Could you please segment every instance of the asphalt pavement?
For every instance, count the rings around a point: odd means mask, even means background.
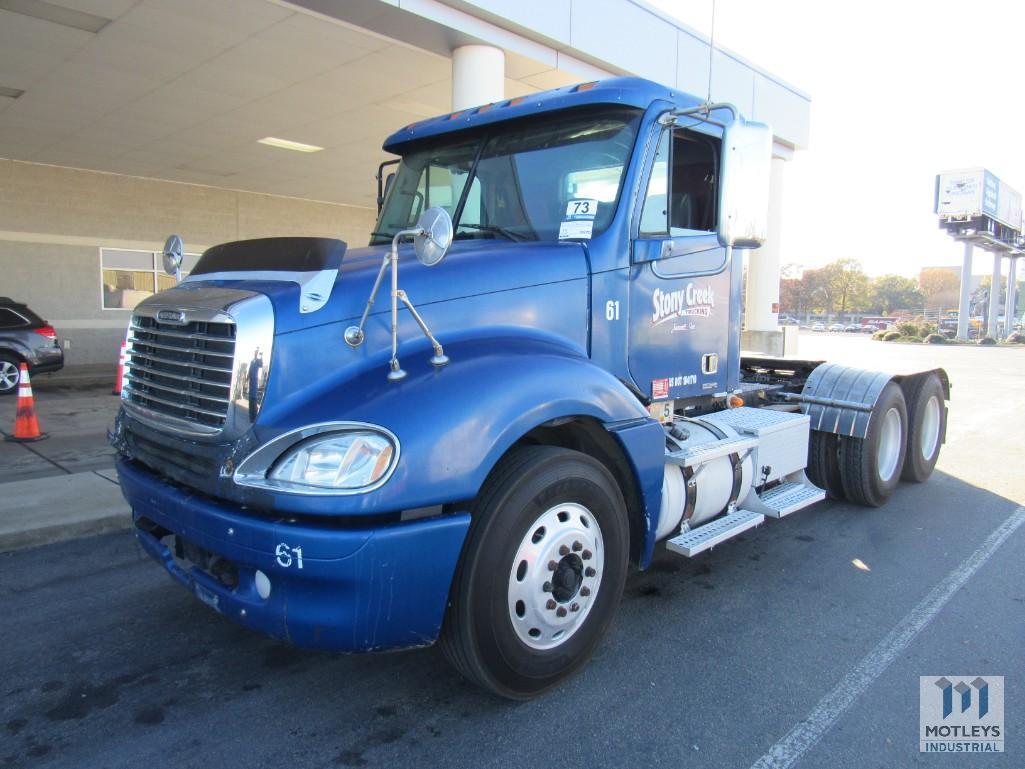
[[[121,532],[0,555],[0,767],[597,767],[990,767],[1025,767],[1025,526],[1015,527],[1025,495],[1020,453],[1025,432],[1025,350],[895,345],[847,335],[801,335],[801,354],[869,366],[893,363],[946,366],[954,384],[947,443],[933,478],[925,485],[902,485],[888,505],[874,511],[830,501],[761,527],[690,561],[661,550],[651,571],[631,576],[618,616],[590,666],[560,689],[534,702],[513,705],[480,692],[450,672],[437,650],[351,657],[302,652],[236,627],[197,601],[140,552],[129,532]],[[1006,753],[981,756],[919,754],[919,675],[1004,675],[1006,686]]]

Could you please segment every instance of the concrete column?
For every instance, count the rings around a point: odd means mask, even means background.
[[[773,156],[771,171],[770,196],[767,240],[762,246],[749,252],[745,308],[745,330],[751,332],[778,332],[778,315],[780,275],[784,159]]]
[[[958,312],[957,338],[968,339],[970,303],[970,287],[972,271],[973,247],[971,242],[965,240]]]
[[[459,111],[504,99],[505,75],[505,65],[504,52],[499,48],[483,45],[467,45],[454,49],[452,55],[452,111]]]
[[[987,334],[992,337],[997,338],[997,324],[999,312],[999,308],[1001,268],[1001,258],[999,254],[993,253],[993,262],[992,281],[990,290]]]
[[[1009,262],[1007,284],[1007,293],[1005,305],[1005,325],[1004,334],[1005,338],[1013,332],[1013,326],[1017,310],[1016,305],[1016,284],[1017,280],[1016,276],[1018,256],[1011,256]]]

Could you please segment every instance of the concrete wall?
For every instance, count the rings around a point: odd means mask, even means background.
[[[159,251],[167,235],[174,231],[182,235],[188,252],[200,252],[213,244],[238,239],[284,235],[338,236],[354,247],[366,245],[377,214],[371,209],[124,176],[0,159],[0,294],[22,300],[55,326],[66,345],[66,366],[114,362],[131,311],[102,309],[100,248],[119,248]]]

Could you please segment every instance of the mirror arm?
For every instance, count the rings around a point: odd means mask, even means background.
[[[345,330],[343,338],[348,345],[354,348],[359,346],[365,340],[364,327],[373,306],[383,278],[384,273],[388,266],[390,261],[390,251],[383,259],[367,302],[358,325],[349,327]]]
[[[711,112],[723,109],[728,110],[731,114],[733,123],[740,120],[739,110],[732,104],[723,102],[717,103],[706,102],[690,108],[669,111],[659,117],[658,122],[664,126],[679,126],[679,118],[691,115],[697,115],[702,114],[706,116],[703,122],[707,122],[724,128],[727,123],[711,118]]]
[[[426,323],[410,301],[404,290],[398,290],[398,297],[404,304],[413,316],[424,334],[431,343],[434,351],[434,356],[429,360],[433,365],[438,366],[445,365],[449,360],[445,354],[441,343],[434,337]]]

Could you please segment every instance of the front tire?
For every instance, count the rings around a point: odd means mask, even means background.
[[[609,625],[622,596],[628,565],[629,528],[624,499],[613,477],[603,465],[587,455],[563,448],[532,446],[518,449],[503,459],[484,486],[473,511],[473,521],[453,583],[441,639],[442,651],[457,670],[478,685],[508,699],[526,700],[552,688],[586,664]]]
[[[867,435],[864,439],[851,437],[841,437],[839,450],[840,470],[844,493],[848,500],[865,506],[879,507],[891,496],[900,479],[907,443],[907,410],[903,394],[899,386],[891,381],[884,388],[873,409]]]

